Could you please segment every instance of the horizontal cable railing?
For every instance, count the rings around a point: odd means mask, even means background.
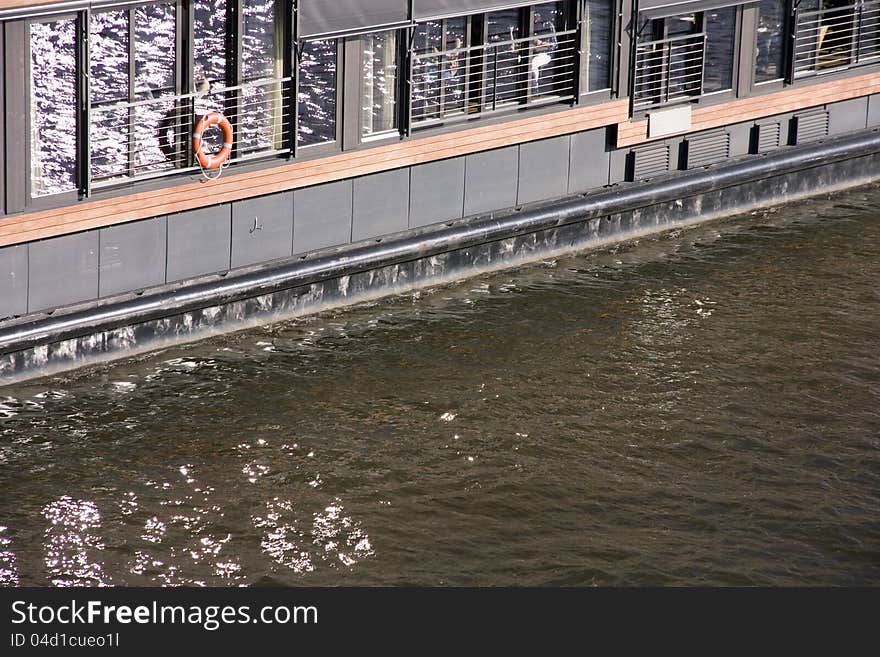
[[[686,101],[703,93],[703,70],[705,54],[705,33],[672,37],[665,39],[638,43],[636,48],[635,67],[632,95],[633,108],[637,109]]]
[[[241,161],[252,157],[289,151],[289,132],[292,124],[287,101],[291,93],[291,77],[247,82],[237,86],[213,89],[206,92],[176,95],[170,92],[151,91],[156,97],[130,102],[111,102],[93,103],[90,109],[89,132],[89,171],[92,184],[96,186],[165,175],[183,170],[197,170],[191,146],[192,134],[199,119],[209,111],[223,112],[233,129],[234,150],[230,162]],[[218,152],[222,146],[223,138],[220,129],[206,130],[203,149],[208,153]]]
[[[857,65],[876,60],[880,55],[880,0],[830,8],[798,12],[795,32],[794,55],[794,77],[803,77]]]
[[[577,31],[571,30],[439,52],[413,54],[410,80],[412,125],[416,127],[441,121],[470,118],[524,105],[536,105],[569,100],[575,96],[577,73]]]

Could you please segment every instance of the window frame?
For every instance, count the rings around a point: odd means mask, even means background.
[[[23,21],[24,53],[23,87],[24,95],[23,102],[26,109],[23,117],[24,135],[23,139],[25,163],[23,177],[24,209],[31,210],[47,209],[78,201],[83,195],[83,166],[82,137],[87,125],[84,121],[84,85],[86,77],[83,70],[83,60],[80,46],[83,24],[87,25],[87,10],[40,15],[28,18]],[[75,32],[75,97],[74,101],[75,115],[75,148],[74,185],[72,189],[52,194],[33,196],[31,172],[33,168],[32,153],[32,134],[34,111],[32,106],[31,33],[31,25],[57,22],[64,20],[73,20]]]

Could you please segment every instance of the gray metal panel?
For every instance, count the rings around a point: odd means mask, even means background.
[[[568,193],[578,193],[602,187],[609,183],[609,170],[611,155],[606,149],[606,142],[607,136],[605,127],[575,134],[571,136]]]
[[[5,92],[6,112],[4,117],[6,137],[6,212],[10,214],[24,210],[26,203],[27,184],[26,180],[27,164],[26,140],[28,111],[26,101],[26,78],[27,68],[25,60],[27,30],[24,20],[5,23],[5,46],[4,59],[6,87]]]
[[[873,127],[880,126],[880,94],[876,94],[869,97],[867,124],[868,127]]]
[[[299,32],[302,37],[359,30],[375,26],[382,26],[407,21],[409,12],[409,0],[321,0],[299,0]]]
[[[366,176],[354,180],[352,231],[352,241],[377,237],[404,230],[408,227],[409,197],[409,169],[400,169]]]
[[[351,239],[353,182],[350,180],[336,182],[294,191],[294,220],[293,253],[295,254],[322,248],[347,244]]]
[[[465,159],[460,157],[414,166],[411,170],[410,205],[409,227],[417,227],[461,218],[463,214],[465,175]]]
[[[465,216],[510,208],[516,205],[518,174],[518,147],[514,146],[505,148],[468,155],[466,163],[465,198],[464,212]]]
[[[609,184],[614,184],[622,182],[626,180],[627,166],[629,151],[624,149],[617,149],[610,152],[609,179]]]
[[[730,153],[731,157],[747,154],[749,153],[752,123],[741,123],[728,126],[727,129],[730,135]]]
[[[232,248],[231,263],[232,267],[239,267],[291,256],[293,234],[293,192],[286,192],[277,194],[235,202],[232,208]]]
[[[506,8],[514,6],[523,6],[531,4],[537,4],[537,0],[413,0],[413,18],[421,19],[463,15],[478,12],[483,12],[499,8]]]
[[[223,204],[168,216],[168,250],[166,280],[170,282],[206,274],[226,271],[230,268],[231,234],[231,205]]]
[[[28,248],[26,244],[0,248],[0,319],[16,315],[26,314],[27,310],[28,272]]]
[[[521,144],[519,151],[519,183],[517,205],[561,197],[567,193],[569,174],[569,164],[571,140],[569,135]]]
[[[862,97],[830,104],[826,107],[830,114],[829,135],[836,135],[863,130],[867,127],[868,105],[868,97]]]
[[[83,301],[98,298],[98,250],[99,234],[97,230],[29,243],[29,268],[28,283],[29,289],[28,312],[51,309]]]
[[[166,218],[162,216],[100,229],[99,269],[100,273],[99,296],[104,296],[137,290],[165,283],[166,249]]]

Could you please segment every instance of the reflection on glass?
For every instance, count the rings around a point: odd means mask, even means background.
[[[521,45],[516,42],[521,36],[520,12],[517,8],[487,13],[487,30],[489,43],[494,45],[486,50],[487,61],[486,102],[490,106],[515,100],[519,94],[518,89],[523,83],[524,74],[522,58],[525,53],[521,53]]]
[[[226,84],[226,0],[193,0],[193,53],[194,65],[192,85],[192,91],[207,91],[211,86]]]
[[[705,12],[705,26],[706,38],[703,91],[707,93],[731,89],[733,82],[733,62],[737,11],[736,7],[726,7],[719,9]]]
[[[240,154],[263,150],[281,149],[283,134],[282,93],[281,84],[274,81],[280,76],[282,68],[279,31],[281,22],[275,19],[276,7],[275,0],[244,0],[242,46],[242,79],[244,83],[240,95],[237,125],[233,125]]]
[[[784,52],[783,48],[785,31],[786,0],[761,0],[758,6],[758,13],[755,82],[763,82],[783,78]]]
[[[614,5],[612,0],[587,0],[585,17],[588,33],[588,91],[595,91],[610,88],[611,62],[611,47],[613,31],[613,11]]]
[[[398,126],[397,109],[397,32],[387,31],[362,36],[363,50],[363,73],[361,85],[362,111],[362,136],[395,130]]]
[[[95,180],[125,174],[129,166],[128,155],[129,113],[127,109],[114,106],[120,103],[126,103],[129,98],[129,11],[109,11],[91,14],[90,31],[90,68],[91,118],[90,129],[91,175]]]
[[[863,46],[861,35],[854,39],[860,27],[862,31],[877,25],[876,7],[870,6],[865,8],[860,18],[851,0],[802,0],[798,6],[797,40],[795,50],[795,72],[804,72],[840,68],[850,65],[854,59],[854,41]],[[868,44],[872,43],[875,38],[873,34],[868,37]],[[872,53],[869,46],[868,57],[876,53],[876,44]]]
[[[558,88],[559,82],[568,80],[566,57],[559,57],[560,46],[558,33],[564,30],[564,7],[562,2],[542,4],[534,8],[532,15],[532,38],[529,56],[529,71],[530,93],[534,95],[542,95],[552,93]]]
[[[415,28],[414,46],[416,55],[413,66],[412,112],[414,121],[439,118],[462,112],[465,106],[469,57],[468,18],[462,17],[422,23]]]
[[[33,197],[45,196],[75,189],[76,143],[76,72],[75,23],[72,18],[35,24],[30,25],[30,192]]]
[[[336,39],[307,42],[303,45],[299,68],[298,113],[298,143],[302,146],[335,141],[336,137],[337,95],[337,57],[338,45]]]
[[[133,101],[152,100],[175,95],[176,89],[175,61],[176,47],[176,6],[169,3],[138,6],[134,13],[135,95]],[[177,142],[174,131],[178,110],[175,101],[163,101],[134,107],[134,174],[173,167]]]
[[[276,40],[275,0],[244,0],[243,17],[243,29],[241,49],[242,55],[242,79],[247,80],[278,77],[280,68],[279,54],[276,50]]]

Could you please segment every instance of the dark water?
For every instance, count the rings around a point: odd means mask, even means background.
[[[7,584],[542,584],[879,584],[880,565],[880,190],[871,189],[720,222],[622,247],[493,275],[418,295],[218,339],[0,392],[0,583]]]

